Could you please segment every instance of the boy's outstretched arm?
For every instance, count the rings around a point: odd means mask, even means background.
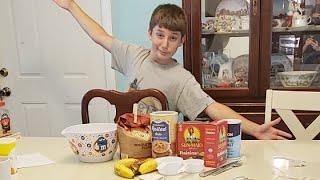
[[[223,104],[216,102],[211,104],[205,109],[206,114],[212,119],[240,119],[242,122],[242,131],[247,134],[251,135],[257,138],[258,139],[283,139],[292,138],[291,134],[285,132],[272,127],[277,124],[282,120],[279,118],[277,119],[265,124],[260,125],[253,122],[247,119]]]
[[[66,10],[70,12],[84,30],[91,38],[93,40],[98,44],[100,45],[110,52],[111,50],[111,46],[113,38],[97,23],[84,12],[77,4],[74,0],[53,0],[57,5]]]

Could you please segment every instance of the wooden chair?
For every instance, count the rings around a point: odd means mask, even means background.
[[[312,140],[320,131],[320,115],[305,129],[297,117],[292,110],[316,111],[320,111],[320,92],[295,91],[285,91],[271,90],[267,90],[266,95],[265,120],[265,122],[270,122],[271,120],[272,109],[275,109],[276,111],[291,131],[297,140]]]
[[[132,112],[134,102],[135,103],[137,103],[142,99],[146,97],[153,97],[157,99],[161,104],[162,111],[163,110],[168,110],[168,104],[166,96],[160,91],[155,89],[136,90],[124,93],[112,90],[92,89],[87,92],[83,97],[81,107],[82,119],[82,123],[85,124],[90,122],[89,119],[88,106],[90,101],[94,98],[98,97],[103,98],[109,102],[110,104],[115,105],[116,111],[114,122],[118,122],[117,121],[119,117],[120,116],[125,113]]]

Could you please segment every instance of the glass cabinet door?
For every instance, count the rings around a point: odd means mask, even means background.
[[[206,90],[224,88],[249,88],[249,53],[250,38],[249,34],[250,22],[250,2],[246,0],[201,0],[201,52],[202,56],[201,71],[202,88]]]
[[[315,88],[320,87],[320,9],[320,0],[273,0],[272,23],[271,65],[270,78],[270,88]]]

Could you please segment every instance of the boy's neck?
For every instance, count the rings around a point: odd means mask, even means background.
[[[159,60],[161,59],[156,58],[156,56],[152,55],[152,52],[151,55],[151,59],[158,64],[163,65],[168,65],[174,62],[174,60],[172,58],[164,60]]]

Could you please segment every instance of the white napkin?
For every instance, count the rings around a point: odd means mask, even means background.
[[[16,165],[17,168],[22,168],[38,166],[51,164],[55,162],[51,160],[44,156],[38,152],[39,153],[27,154],[23,155],[19,155],[17,156]]]

